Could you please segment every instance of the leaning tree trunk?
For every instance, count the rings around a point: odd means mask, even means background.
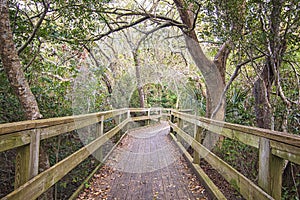
[[[207,117],[212,117],[217,120],[224,120],[225,114],[225,98],[222,99],[222,93],[225,87],[224,77],[222,77],[226,74],[222,72],[226,69],[221,68],[223,67],[218,68],[216,64],[207,58],[199,44],[199,42],[195,32],[193,28],[193,24],[194,18],[189,11],[184,5],[184,2],[181,0],[174,0],[182,21],[188,27],[184,32],[185,41],[188,49],[195,63],[201,72],[205,80],[207,91],[206,114]],[[212,148],[218,140],[217,136],[210,133],[209,136],[204,139],[204,145],[208,147],[208,148]],[[221,100],[222,105],[219,109],[214,116],[211,116],[213,112],[218,105]]]
[[[42,117],[39,111],[38,105],[34,96],[31,91],[29,86],[27,82],[23,71],[21,65],[16,49],[14,45],[12,33],[10,26],[8,8],[7,3],[6,5],[2,0],[0,8],[0,39],[0,51],[1,55],[2,63],[5,73],[6,73],[11,86],[14,92],[18,98],[23,108],[25,113],[26,119],[32,120],[37,119]]]
[[[18,55],[13,41],[13,37],[10,25],[8,3],[7,1],[1,1],[0,6],[0,53],[1,57],[2,65],[6,74],[10,84],[22,107],[24,111],[26,119],[33,120],[41,118],[42,116],[40,113],[38,105],[35,97],[32,93],[21,66],[20,60]],[[30,148],[29,146],[18,147],[16,158],[16,171],[15,188],[19,187],[26,182],[31,178],[38,173],[36,169],[36,171],[20,175],[19,173],[23,173],[22,169],[28,169],[30,165],[30,159],[28,159]],[[48,156],[46,153],[42,153],[40,161],[40,168],[43,168],[43,170],[50,167],[49,162]],[[51,200],[51,194],[46,198]]]
[[[137,50],[136,49],[133,53],[134,64],[135,66],[136,76],[137,82],[137,86],[139,97],[139,99],[140,107],[143,108],[145,107],[145,96],[144,92],[141,78],[140,65],[139,63]]]
[[[107,92],[111,95],[113,91],[112,90],[112,86],[111,81],[108,76],[104,69],[102,69],[102,67],[91,50],[90,48],[89,48],[85,45],[82,46],[88,51],[88,52],[92,58],[98,68],[102,70],[101,71],[102,80],[105,84],[107,89]]]
[[[266,61],[265,65],[262,72],[259,77],[255,82],[254,84],[253,93],[255,100],[255,104],[256,122],[257,126],[261,128],[271,129],[271,124],[272,108],[270,104],[270,98],[271,90],[274,80],[274,74],[271,66],[270,61]]]
[[[270,97],[272,90],[272,86],[274,82],[277,89],[280,87],[279,80],[279,71],[283,55],[286,49],[284,39],[281,38],[280,33],[280,19],[283,6],[284,0],[271,0],[271,13],[270,18],[267,19],[269,24],[268,29],[263,31],[268,33],[266,50],[268,50],[266,58],[265,65],[259,77],[254,84],[253,94],[254,92],[255,102],[256,122],[258,127],[269,129],[273,129],[272,124],[273,110],[270,101]],[[281,173],[284,166],[284,160],[276,156],[272,155],[270,140],[265,138],[260,138],[259,149],[259,166],[258,183],[260,187],[276,199],[281,197],[282,175],[274,177],[271,168],[277,167],[279,173]]]

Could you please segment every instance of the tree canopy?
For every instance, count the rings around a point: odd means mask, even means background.
[[[78,114],[123,107],[153,107],[192,108],[197,114],[216,119],[291,133],[299,135],[300,127],[300,5],[298,0],[271,0],[267,1],[257,0],[155,0],[151,1],[141,0],[130,1],[88,0],[53,1],[49,0],[1,1],[1,27],[0,36],[2,37],[0,71],[0,123],[40,118],[41,114],[45,118]],[[11,31],[12,37],[9,44],[5,30]],[[8,10],[6,19],[4,10]]]

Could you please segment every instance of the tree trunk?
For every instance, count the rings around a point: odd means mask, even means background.
[[[39,111],[38,105],[34,96],[32,93],[30,88],[27,82],[23,71],[21,65],[16,49],[14,45],[12,32],[11,30],[9,18],[8,7],[7,3],[2,1],[0,7],[0,38],[0,51],[1,55],[2,63],[5,73],[6,73],[11,86],[14,92],[18,98],[23,108],[25,113],[26,119],[32,120],[37,119],[42,117]]]
[[[284,0],[271,0],[271,14],[269,19],[265,18],[268,25],[267,29],[263,31],[269,33],[269,37],[267,39],[267,47],[266,45],[267,54],[265,64],[261,74],[254,84],[253,92],[255,99],[255,104],[256,120],[257,126],[262,128],[271,129],[273,113],[272,106],[270,102],[270,97],[274,81],[278,90],[280,88],[279,77],[279,70],[281,63],[283,54],[285,51],[285,41],[280,38],[280,22],[281,12]],[[258,182],[259,186],[273,197],[277,199],[281,199],[281,194],[282,176],[281,172],[284,166],[284,160],[271,154],[270,139],[260,138],[259,159],[259,167]]]
[[[200,48],[199,42],[193,27],[194,18],[186,7],[184,6],[184,2],[181,0],[174,0],[182,21],[188,28],[184,32],[185,41],[188,49],[195,63],[201,72],[205,80],[207,91],[206,116],[218,120],[224,120],[225,114],[225,99],[222,99],[222,105],[218,111],[214,116],[211,116],[213,112],[218,105],[222,97],[222,93],[225,87],[225,76],[225,70],[223,65],[218,67],[217,65],[206,57],[201,47]],[[208,137],[205,138],[204,143],[205,147],[211,148],[214,146],[218,139],[217,135],[210,133]],[[227,58],[224,55],[223,58]],[[224,64],[224,61],[220,62]],[[218,57],[221,58],[222,56]]]
[[[2,1],[0,4],[0,53],[3,67],[11,86],[21,105],[24,111],[26,119],[33,120],[41,118],[42,116],[40,113],[38,105],[35,97],[32,93],[23,71],[17,51],[14,44],[13,37],[10,25],[8,3],[7,1]],[[31,165],[30,164],[30,159],[28,158],[30,150],[29,146],[19,147],[17,151],[16,162],[16,169],[20,169],[23,173],[22,169],[29,169]],[[15,187],[19,187],[31,178],[30,172],[27,174],[22,174],[22,178],[18,178],[16,175],[16,180]],[[42,160],[47,160],[46,164],[40,162],[40,169],[44,170],[50,167],[49,162],[48,155],[42,150],[40,150]],[[48,199],[52,199],[52,192],[49,192],[46,198]]]
[[[101,69],[102,80],[105,84],[107,88],[108,93],[111,95],[112,93],[112,86],[111,81],[108,76],[106,72],[105,74],[104,68],[103,70],[102,67],[92,52],[90,48],[89,48],[85,45],[82,46],[88,51],[91,56],[97,67]]]
[[[102,79],[104,82],[107,88],[108,93],[111,94],[112,94],[112,87],[111,82],[107,74],[105,72],[101,75],[103,76]]]
[[[271,2],[272,4],[271,15],[267,22],[264,22],[269,24],[268,29],[264,30],[265,32],[269,33],[269,37],[267,40],[267,44],[266,48],[268,56],[266,58],[265,65],[259,77],[254,84],[254,88],[253,91],[255,99],[256,122],[258,127],[269,129],[271,128],[271,123],[272,111],[270,103],[270,98],[271,90],[274,80],[278,89],[279,87],[279,71],[281,64],[283,55],[286,49],[286,43],[284,39],[280,35],[280,22],[281,12],[284,0],[272,0]]]
[[[185,40],[189,51],[195,63],[201,72],[204,77],[206,84],[208,94],[207,97],[207,108],[206,113],[207,117],[211,117],[212,112],[218,104],[221,97],[222,92],[225,86],[224,78],[225,72],[222,68],[223,66],[219,69],[217,65],[206,57],[201,47],[200,47],[198,39],[195,32],[192,28],[193,28],[193,16],[191,16],[189,10],[185,8],[182,0],[174,0],[180,15],[182,21],[189,28],[185,32]],[[223,106],[216,115],[214,119],[223,120],[224,118],[224,106]]]
[[[133,56],[136,73],[137,85],[137,86],[139,97],[139,99],[140,107],[143,108],[145,107],[145,98],[142,82],[141,78],[140,67],[138,57],[137,50],[133,52]]]
[[[274,81],[274,74],[272,68],[270,64],[270,61],[266,61],[266,63],[260,76],[255,82],[254,85],[253,92],[255,100],[255,104],[256,122],[258,127],[263,128],[270,129],[271,127],[271,123],[272,109],[270,103],[270,98],[271,88]]]

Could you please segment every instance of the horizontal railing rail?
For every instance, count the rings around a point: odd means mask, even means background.
[[[171,135],[179,142],[183,140],[189,144],[194,149],[194,153],[191,158],[196,168],[200,170],[200,158],[205,160],[239,191],[242,196],[247,199],[281,199],[282,168],[285,159],[300,165],[300,136],[274,131],[217,121],[189,114],[193,110],[184,110],[180,111],[172,109],[158,108],[126,108],[115,110],[82,115],[11,123],[4,124],[0,124],[0,152],[17,149],[16,161],[15,184],[15,190],[2,199],[34,199],[38,197],[93,153],[101,149],[104,144],[133,121],[146,121],[148,125],[150,120],[154,120],[158,121],[162,118],[168,119],[171,129],[177,134]],[[225,162],[201,144],[201,134],[203,129],[259,149],[259,180],[257,185],[231,166]],[[40,142],[43,140],[86,127],[96,124],[96,138],[88,144],[62,160],[38,175],[39,152]],[[193,136],[184,131],[183,122],[187,122],[195,126]],[[112,119],[117,120],[117,125],[104,133],[104,124]],[[215,189],[208,177],[202,170],[201,172],[203,179],[210,186]],[[225,197],[219,192],[215,192],[220,200]]]
[[[3,124],[0,124],[0,152],[17,148],[15,179],[15,190],[2,198],[2,200],[11,199],[35,199],[45,192],[68,173],[88,157],[101,148],[103,144],[107,142],[129,123],[135,121],[141,121],[160,120],[163,112],[161,108],[149,109],[143,109],[127,108],[83,115],[44,119]],[[41,140],[53,137],[89,126],[96,125],[96,132],[97,138],[88,144],[43,172],[38,175],[39,152]],[[104,124],[107,120],[112,118],[116,118],[118,122],[116,126],[104,134]],[[131,113],[138,113],[143,113],[138,117],[131,117]],[[155,115],[150,114],[154,111]]]
[[[172,131],[176,132],[177,140],[179,143],[182,139],[189,144],[195,151],[193,158],[194,163],[199,164],[200,162],[199,158],[203,159],[206,161],[224,177],[229,183],[233,184],[243,197],[247,199],[281,199],[281,193],[282,171],[284,164],[284,160],[288,160],[297,164],[300,164],[300,136],[281,132],[252,127],[245,126],[219,121],[209,119],[181,112],[175,110],[171,110],[171,115],[169,123]],[[201,144],[201,134],[203,129],[207,130],[216,134],[241,142],[245,144],[259,149],[259,177],[258,186],[250,180],[217,156]],[[190,123],[195,126],[193,137],[191,136],[183,130],[183,122],[185,121]],[[174,124],[176,120],[178,124]]]

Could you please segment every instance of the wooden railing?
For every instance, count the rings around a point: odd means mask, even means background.
[[[127,109],[121,109],[84,115],[28,121],[4,124],[0,124],[0,152],[13,149],[17,149],[15,177],[15,190],[1,199],[35,199],[50,188],[89,156],[100,149],[102,145],[113,137],[122,129],[126,129],[126,125],[131,122],[145,120],[148,124],[150,120],[159,120],[162,118],[168,118],[171,128],[176,134],[170,134],[177,142],[182,140],[191,145],[194,150],[193,157],[186,153],[187,158],[193,163],[191,164],[197,171],[204,183],[210,190],[217,199],[226,199],[218,189],[199,166],[200,158],[205,160],[239,191],[242,196],[247,199],[280,199],[281,195],[282,169],[285,159],[300,165],[300,138],[299,136],[268,130],[216,121],[189,114],[185,111],[180,112],[175,110],[158,108],[144,109]],[[259,149],[259,180],[257,185],[218,157],[200,143],[202,129],[206,129],[217,134],[221,135]],[[90,126],[96,124],[96,139],[43,172],[38,175],[38,170],[40,142],[45,139],[53,137],[78,129]],[[195,130],[192,136],[183,131],[183,122],[187,122],[195,125]],[[110,119],[116,119],[117,125],[109,131],[104,132],[104,122]],[[178,142],[180,148],[184,151],[183,146]],[[173,123],[177,120],[177,124]]]
[[[192,166],[198,171],[202,179],[210,189],[214,196],[218,199],[224,199],[224,196],[218,189],[199,166],[200,158],[203,159],[221,174],[228,182],[234,186],[245,199],[253,199],[257,200],[270,199],[281,199],[282,179],[282,172],[284,165],[284,160],[288,160],[297,164],[300,164],[300,136],[258,128],[244,126],[223,122],[213,120],[172,110],[169,123],[172,130],[177,134],[171,134],[178,143],[182,150],[184,151],[183,147],[179,142],[182,140],[191,145],[195,152],[193,156],[186,155],[193,162]],[[259,149],[259,159],[258,186],[242,174],[225,162],[200,143],[203,128],[209,131],[231,139],[236,140],[245,144]],[[183,131],[183,121],[193,124],[195,127],[194,132],[192,136]]]
[[[17,122],[14,123],[0,124],[0,152],[13,149],[17,149],[15,174],[15,190],[1,199],[4,200],[13,199],[11,200],[35,199],[48,190],[52,186],[83,161],[89,156],[100,149],[102,145],[114,136],[130,122],[143,120],[147,121],[156,119],[159,120],[163,115],[162,109],[158,108],[152,108],[150,109],[122,109],[83,115],[66,117]],[[42,140],[53,137],[78,129],[90,126],[96,124],[96,134],[97,138],[71,155],[65,158],[42,173],[38,174],[38,170],[40,143]],[[113,118],[118,120],[117,125],[110,130],[104,133],[104,122]],[[131,117],[131,113],[140,113],[141,116]]]

